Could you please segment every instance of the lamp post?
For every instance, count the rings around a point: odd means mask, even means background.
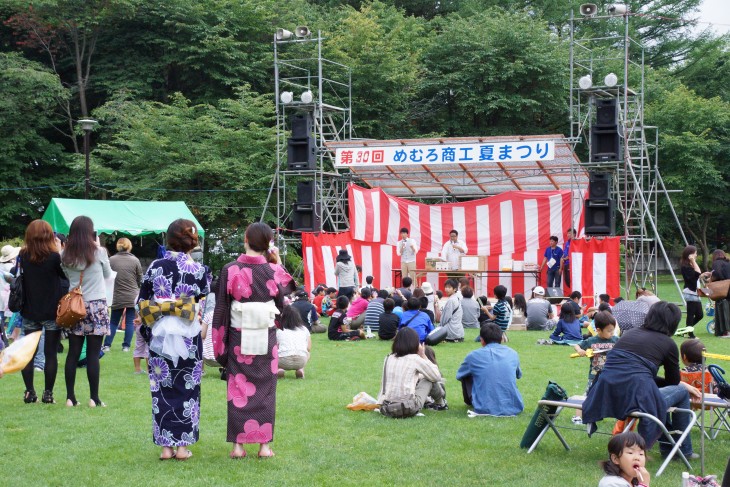
[[[85,163],[85,199],[89,199],[90,187],[90,133],[98,122],[92,119],[82,119],[78,121],[84,133],[84,141]]]

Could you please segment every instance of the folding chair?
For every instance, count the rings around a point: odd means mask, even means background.
[[[674,456],[678,454],[690,471],[692,466],[679,448],[690,433],[696,422],[697,417],[694,411],[687,409],[672,407],[666,412],[686,414],[690,415],[690,420],[687,428],[682,431],[669,431],[661,420],[651,414],[635,411],[629,415],[631,419],[625,423],[624,431],[628,431],[635,423],[637,419],[654,422],[660,428],[665,442],[671,444],[672,448],[656,473],[657,477],[661,475]],[[557,418],[565,408],[581,410],[585,396],[571,396],[565,401],[543,400],[538,401],[538,407],[545,422],[545,426],[528,450],[528,454],[534,451],[549,429],[552,430],[558,438],[566,450],[570,450],[568,443],[560,432],[556,422]],[[542,406],[551,406],[557,408],[553,414],[548,414]],[[671,433],[679,433],[680,437],[676,442]]]
[[[703,404],[706,410],[710,410],[713,412],[714,418],[713,424],[702,430],[704,434],[707,438],[712,440],[716,439],[719,433],[724,430],[730,432],[730,403],[716,395],[712,394],[705,394],[705,399]],[[702,425],[698,422],[698,426],[702,429]]]

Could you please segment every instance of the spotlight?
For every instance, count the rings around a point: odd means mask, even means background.
[[[586,90],[592,87],[592,80],[591,75],[584,75],[584,76],[580,78],[578,84],[581,89]]]
[[[597,11],[597,4],[588,3],[586,4],[582,4],[579,8],[579,13],[585,17],[592,17],[596,15]]]
[[[293,100],[293,93],[289,91],[285,91],[281,93],[280,98],[281,102],[285,104],[290,104]]]
[[[311,33],[310,29],[306,26],[297,26],[295,30],[295,35],[300,38],[302,38],[307,37],[311,35]]]
[[[307,90],[302,93],[300,98],[303,103],[311,103],[313,100],[313,94],[311,90]]]
[[[276,40],[280,41],[289,39],[291,38],[293,34],[289,31],[285,29],[277,29],[276,34]]]
[[[627,5],[623,4],[613,4],[608,7],[607,12],[608,10],[609,15],[614,15],[618,16],[620,15],[624,15],[627,13],[628,9]]]
[[[616,86],[618,80],[616,74],[612,73],[610,73],[605,77],[604,82],[607,87],[612,87]]]

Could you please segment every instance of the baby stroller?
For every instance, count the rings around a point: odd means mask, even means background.
[[[705,308],[705,313],[707,317],[713,317],[714,317],[715,313],[715,302],[710,299]],[[715,327],[715,322],[714,318],[707,323],[707,330],[708,334],[714,335]]]

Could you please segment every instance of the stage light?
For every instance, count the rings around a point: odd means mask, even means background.
[[[310,29],[306,26],[297,26],[295,30],[295,35],[300,38],[308,37],[311,33]]]
[[[289,31],[285,29],[277,29],[276,34],[276,40],[280,41],[289,39],[291,38],[293,34]]]
[[[300,98],[303,103],[311,103],[313,100],[313,94],[311,90],[307,90],[302,93]]]
[[[597,12],[597,4],[588,3],[586,4],[582,4],[579,8],[579,10],[580,14],[587,18],[595,16]]]
[[[592,87],[592,80],[591,75],[584,75],[584,76],[580,78],[578,84],[581,89],[586,90]]]
[[[285,104],[290,104],[293,100],[293,93],[289,91],[285,91],[281,93],[280,98],[281,102]]]
[[[617,75],[613,73],[610,73],[605,77],[604,82],[607,87],[612,87],[616,86],[617,82],[618,82]]]
[[[609,15],[617,15],[615,16],[623,15],[627,13],[628,9],[627,5],[623,4],[613,4],[608,7],[607,12],[608,10]]]

